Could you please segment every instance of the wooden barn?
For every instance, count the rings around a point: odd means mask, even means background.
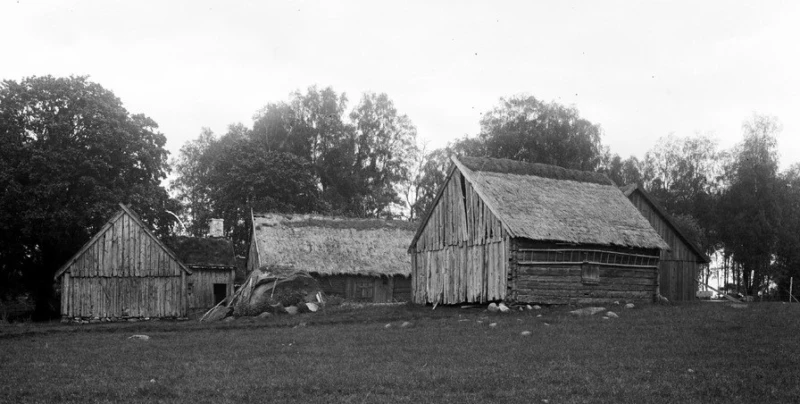
[[[177,257],[174,253],[161,242],[132,210],[121,204],[118,212],[70,259],[56,272],[55,279],[60,280],[61,294],[61,313],[64,318],[114,319],[125,318],[185,317],[187,313],[187,297],[186,284],[191,272]]]
[[[596,303],[617,300],[653,301],[658,289],[657,271],[660,251],[669,247],[611,180],[601,174],[569,170],[558,167],[503,159],[456,157],[432,207],[420,224],[409,248],[412,257],[413,301],[420,304],[431,303],[455,304],[459,303],[497,301],[557,304],[570,303]]]
[[[697,282],[701,268],[710,262],[708,256],[697,247],[675,224],[671,218],[651,195],[635,183],[622,188],[623,192],[650,223],[663,240],[669,244],[671,250],[662,250],[659,262],[659,282],[660,294],[672,301],[691,301],[696,299]]]
[[[307,271],[317,279],[326,294],[340,296],[350,301],[377,302],[409,301],[411,296],[410,258],[405,251],[416,227],[412,222],[371,219],[349,219],[310,215],[259,214],[252,217],[253,229],[246,268],[251,271],[266,265],[278,265]]]
[[[232,295],[234,291],[234,279],[236,271],[236,263],[232,240],[224,238],[220,235],[216,237],[191,237],[179,236],[170,240],[169,245],[181,261],[192,271],[192,275],[187,280],[187,294],[189,309],[212,307],[227,297]]]

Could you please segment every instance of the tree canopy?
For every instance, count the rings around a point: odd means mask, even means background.
[[[129,113],[113,93],[85,77],[56,78],[45,76],[26,78],[19,82],[6,80],[0,86],[0,204],[0,270],[3,280],[0,289],[23,285],[37,294],[37,304],[43,305],[52,293],[52,276],[56,269],[98,230],[122,202],[130,205],[163,234],[169,230],[170,216],[164,211],[177,208],[160,184],[168,172],[165,137],[157,131],[157,123],[143,115]]]
[[[403,214],[401,194],[408,188],[416,155],[416,129],[408,117],[399,113],[386,94],[366,93],[348,114],[347,97],[329,88],[310,87],[306,92],[293,92],[288,101],[268,104],[256,114],[252,129],[240,124],[232,125],[227,133],[218,139],[206,129],[198,138],[184,145],[175,163],[178,175],[172,186],[185,208],[186,217],[194,234],[204,234],[207,218],[213,216],[225,218],[226,230],[233,236],[241,253],[249,236],[247,219],[251,210],[302,213],[314,212],[355,217],[395,217]]]

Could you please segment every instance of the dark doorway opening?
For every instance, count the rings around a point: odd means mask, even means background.
[[[214,303],[215,305],[219,303],[227,297],[227,284],[223,284],[215,283],[214,285],[213,283]]]

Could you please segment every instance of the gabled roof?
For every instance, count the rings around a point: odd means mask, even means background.
[[[651,205],[653,209],[670,227],[689,248],[705,263],[709,263],[710,259],[698,246],[687,237],[681,229],[677,226],[672,218],[649,193],[644,190],[644,188],[636,184],[631,184],[621,187],[621,190],[625,196],[630,198],[631,195],[637,192]]]
[[[165,245],[153,234],[148,225],[144,223],[138,215],[124,204],[119,203],[121,210],[111,217],[101,229],[75,254],[60,267],[54,276],[54,279],[59,278],[69,267],[73,263],[96,242],[105,232],[109,230],[120,216],[127,214],[145,233],[149,237],[173,259],[177,262],[181,269],[183,269],[187,274],[191,275],[192,273],[181,261],[170,248]]]
[[[664,242],[647,221],[611,180],[602,174],[570,170],[554,166],[521,162],[507,159],[464,157],[450,157],[454,165],[472,186],[492,213],[499,219],[509,236],[536,240],[584,244],[611,245],[629,247],[670,249],[668,244]],[[428,219],[428,215],[421,225],[411,244],[413,247]],[[453,176],[450,171],[447,181]]]
[[[232,240],[220,237],[196,237],[178,236],[167,240],[167,243],[173,250],[182,262],[190,268],[236,268],[236,263]]]
[[[323,275],[395,275],[410,276],[410,257],[405,253],[406,244],[413,234],[417,224],[403,221],[341,218],[311,215],[253,214],[253,240],[262,265],[275,265],[292,267],[296,269]]]

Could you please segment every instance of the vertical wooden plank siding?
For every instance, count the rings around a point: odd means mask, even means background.
[[[124,212],[98,236],[93,245],[89,246],[70,264],[62,277],[61,315],[67,317],[98,318],[151,317],[181,317],[187,314],[186,283],[186,274],[181,268],[179,263],[149,237],[146,231],[140,227],[135,219]],[[226,270],[224,278],[229,278]]]
[[[214,284],[226,284],[227,296],[231,296],[233,292],[233,280],[235,275],[235,271],[227,268],[193,268],[193,274],[187,278],[187,282],[192,284],[192,292],[188,297],[189,308],[209,308],[215,306],[214,293],[213,288]]]
[[[466,302],[482,302],[505,299],[507,291],[508,259],[506,255],[508,239],[500,223],[457,169],[445,185],[441,197],[432,211],[429,219],[412,249],[412,297],[414,302],[419,304],[432,303],[452,304]]]
[[[671,246],[671,251],[662,250],[659,265],[659,293],[672,301],[687,301],[694,300],[697,289],[696,280],[702,264],[702,260],[678,235],[672,227],[639,192],[635,191],[629,196],[630,200],[648,221],[665,242]]]

